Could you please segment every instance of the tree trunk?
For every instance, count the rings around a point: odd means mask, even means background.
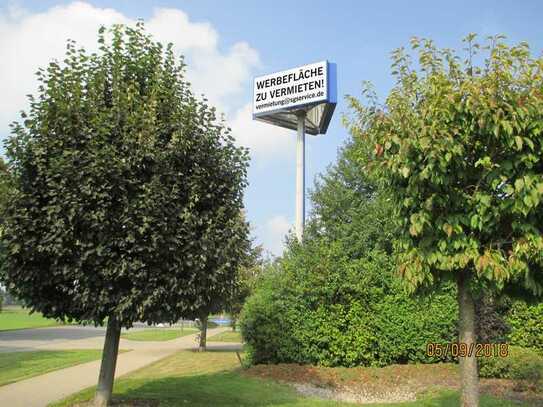
[[[111,316],[108,320],[106,335],[103,350],[101,365],[96,393],[94,401],[95,407],[108,407],[112,393],[114,378],[119,346],[120,334],[120,325],[115,317]]]
[[[207,316],[200,318],[200,330],[199,351],[203,353],[206,349],[207,324],[208,318]]]
[[[477,366],[477,360],[475,356],[476,344],[475,321],[475,306],[473,298],[465,273],[463,272],[459,275],[458,282],[459,329],[459,341],[461,349],[465,346],[466,357],[459,357],[460,370],[461,376],[461,407],[479,407],[479,382]]]
[[[231,322],[232,331],[235,332],[236,330],[236,324],[237,320],[236,319],[232,317]]]

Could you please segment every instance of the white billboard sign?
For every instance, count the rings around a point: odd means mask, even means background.
[[[324,61],[314,63],[254,78],[253,86],[253,119],[297,131],[296,200],[296,233],[298,240],[302,241],[305,218],[305,137],[306,133],[314,135],[325,134],[327,130],[337,103],[337,64]]]
[[[335,86],[335,81],[330,81],[330,64],[326,61],[322,61],[258,77],[254,78],[253,101],[253,116],[256,117],[276,111],[287,110],[314,104],[330,102],[331,91],[329,82],[333,82],[332,86]]]

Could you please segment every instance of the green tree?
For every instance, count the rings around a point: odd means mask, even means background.
[[[418,54],[417,65],[412,64],[410,55],[402,47],[393,53],[393,73],[397,82],[381,106],[370,86],[364,86],[365,104],[349,96],[352,115],[346,122],[353,136],[364,140],[366,147],[359,155],[361,171],[380,181],[393,199],[399,221],[400,239],[397,246],[399,271],[411,288],[431,287],[444,279],[455,280],[458,287],[459,319],[459,341],[467,344],[468,352],[475,342],[474,296],[485,290],[527,296],[543,294],[542,251],[543,247],[541,199],[543,194],[543,59],[532,57],[527,43],[508,47],[499,36],[489,38],[488,44],[480,46],[472,34],[465,39],[467,57],[462,62],[453,50],[437,48],[431,40],[412,39],[411,46]],[[466,406],[478,406],[477,360],[472,352],[460,358],[462,377],[462,403]]]
[[[10,173],[8,168],[4,160],[0,157],[0,210],[2,210],[1,208],[4,208],[9,194],[8,194],[10,186]],[[1,223],[1,217],[0,220]]]
[[[172,322],[198,308],[208,300],[208,293],[226,295],[242,255],[239,249],[247,238],[247,229],[238,226],[248,159],[247,150],[236,147],[227,127],[217,119],[215,109],[193,95],[184,76],[184,62],[174,56],[171,43],[165,48],[147,35],[141,22],[134,28],[115,26],[107,32],[102,28],[98,34],[99,52],[89,54],[69,40],[65,60],[61,63],[55,61],[37,73],[40,84],[37,97],[30,97],[30,112],[23,114],[23,123],[13,125],[13,134],[8,144],[9,163],[15,184],[5,216],[3,239],[8,255],[3,265],[3,277],[8,287],[30,307],[48,317],[102,324],[107,320],[107,330],[96,398],[96,405],[106,405],[110,400],[121,327],[130,327],[135,321]]]
[[[183,316],[192,319],[198,319],[198,326],[200,330],[199,339],[199,351],[206,351],[208,320],[209,315],[225,311],[228,307],[229,302],[231,298],[231,293],[238,287],[238,270],[246,264],[249,257],[250,247],[249,232],[249,225],[246,221],[244,216],[241,211],[232,225],[232,230],[235,236],[243,236],[243,239],[231,239],[227,240],[228,244],[223,244],[220,254],[222,257],[222,263],[227,264],[230,271],[226,274],[227,278],[214,284],[209,284],[200,286],[202,291],[199,295],[199,300],[193,308]],[[234,262],[229,260],[234,257],[238,260]],[[215,275],[211,273],[208,275]]]
[[[11,182],[10,173],[8,168],[4,160],[0,156],[0,266],[3,262],[6,255],[5,248],[1,241],[1,238],[3,234],[3,222],[4,216],[3,214],[9,202],[9,191],[11,186]],[[2,304],[9,304],[10,297],[8,293],[5,288],[0,285],[0,311],[2,311]],[[0,282],[1,280],[1,266],[0,268]]]
[[[246,299],[253,293],[257,285],[259,278],[263,273],[267,266],[266,261],[263,256],[263,247],[260,245],[252,245],[248,249],[247,255],[244,262],[238,269],[236,275],[236,281],[232,288],[231,294],[228,299],[226,308],[230,315],[232,330],[236,331],[236,325]]]
[[[388,254],[392,254],[392,243],[396,237],[394,233],[393,212],[390,197],[374,181],[363,175],[361,176],[357,160],[360,149],[364,148],[363,141],[355,137],[347,143],[339,152],[337,162],[330,166],[324,174],[318,176],[310,196],[313,207],[307,229],[304,235],[306,239],[317,238],[325,238],[329,240],[341,242],[350,258],[355,259],[365,256],[374,249],[382,250]]]

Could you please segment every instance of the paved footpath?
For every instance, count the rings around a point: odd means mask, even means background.
[[[57,401],[88,387],[96,385],[100,366],[99,360],[55,371],[0,387],[0,407],[43,407],[52,402]],[[67,326],[64,327],[32,329],[0,333],[0,352],[13,351],[83,349],[102,349],[105,330],[101,328]],[[133,350],[118,355],[115,378],[145,366],[181,350],[197,348],[196,333],[172,340],[159,342],[130,341],[120,338],[120,349]],[[208,330],[208,337],[230,329],[225,327],[221,327]],[[208,348],[225,348],[224,344],[210,342]],[[235,345],[226,345],[226,347],[238,347]]]

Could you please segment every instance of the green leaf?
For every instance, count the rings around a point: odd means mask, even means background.
[[[478,215],[474,214],[476,215],[472,215],[470,219],[470,226],[474,229],[478,229],[480,224],[480,220]]]
[[[518,150],[521,150],[523,146],[523,141],[522,137],[518,136],[515,136],[515,142]]]

